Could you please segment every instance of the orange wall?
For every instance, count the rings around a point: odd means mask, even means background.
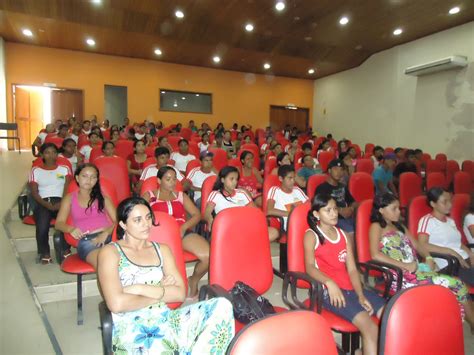
[[[313,81],[251,74],[166,63],[157,61],[137,59],[26,45],[6,42],[7,109],[9,120],[12,116],[12,105],[11,84],[41,85],[46,82],[55,84],[59,87],[80,89],[84,90],[85,100],[85,117],[96,114],[101,121],[104,114],[104,84],[128,86],[128,114],[133,123],[146,119],[161,120],[166,124],[186,121],[193,119],[199,124],[205,121],[213,125],[222,121],[228,128],[233,122],[250,123],[255,127],[265,127],[269,121],[269,105],[284,105],[291,103],[301,107],[310,108],[310,118],[312,114],[313,90]],[[164,112],[159,111],[159,88],[188,91],[209,92],[213,94],[213,114],[199,114]]]

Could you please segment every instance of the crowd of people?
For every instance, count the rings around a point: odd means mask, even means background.
[[[52,218],[56,219],[56,229],[78,240],[77,252],[80,258],[94,266],[97,271],[103,297],[113,314],[114,324],[113,342],[116,349],[134,352],[144,348],[155,351],[177,349],[181,351],[224,352],[235,332],[230,302],[219,298],[171,311],[165,303],[183,301],[186,296],[197,298],[199,282],[208,271],[210,247],[204,231],[211,231],[214,219],[222,210],[243,206],[266,207],[267,216],[282,217],[282,227],[268,227],[269,242],[277,241],[285,230],[291,212],[295,207],[308,201],[307,187],[310,176],[323,174],[320,159],[322,152],[332,151],[333,158],[326,167],[327,179],[314,190],[304,241],[306,273],[324,285],[323,304],[325,308],[351,322],[361,331],[364,354],[376,354],[378,328],[370,316],[383,312],[385,299],[371,291],[363,290],[354,257],[355,219],[358,205],[348,189],[348,183],[362,153],[347,138],[336,142],[331,136],[317,137],[310,131],[302,133],[288,125],[281,131],[275,132],[269,127],[255,135],[250,126],[233,125],[228,131],[221,122],[213,129],[205,122],[198,128],[192,120],[185,129],[179,124],[164,128],[163,123],[146,122],[132,125],[127,118],[121,127],[105,121],[99,125],[96,118],[80,122],[73,118],[48,124],[35,140],[33,150],[40,162],[32,168],[29,181],[34,207],[37,248],[42,265],[52,263],[48,240],[48,231]],[[421,219],[416,239],[401,222],[397,185],[403,172],[419,172],[423,167],[420,150],[397,148],[391,153],[376,145],[369,156],[374,165],[373,178],[376,194],[371,215],[370,248],[372,258],[403,269],[403,289],[426,283],[446,286],[454,293],[460,305],[460,311],[474,330],[474,315],[466,284],[474,285],[474,253],[461,243],[461,235],[450,216],[451,194],[441,187],[430,189],[426,195],[433,212]],[[100,172],[93,162],[101,156],[116,157],[115,146],[119,140],[133,140],[133,153],[126,157],[132,195],[117,206],[101,189]],[[154,220],[153,211],[165,212],[174,217],[180,227],[183,249],[195,255],[197,260],[186,290],[169,247],[147,241]],[[457,258],[461,266],[459,278],[447,275],[445,261],[429,256],[432,252],[448,254]],[[474,210],[471,197],[471,207],[465,218],[464,232],[469,240],[474,240]],[[238,161],[218,169],[213,164],[216,149],[223,149],[229,161]],[[216,179],[209,196],[203,199],[202,188],[209,176]],[[143,183],[150,178],[157,178],[157,189],[142,191]],[[280,182],[266,191],[261,188],[270,174]],[[63,139],[60,147],[47,141],[51,135]],[[180,137],[176,147],[169,143],[169,137]],[[118,230],[118,241],[111,241],[114,228]],[[198,152],[190,152],[190,142],[196,143]],[[92,157],[93,148],[102,150],[99,157]],[[256,149],[241,150],[245,144],[254,144]],[[145,166],[150,157],[147,151],[153,152],[154,162]],[[68,193],[70,184],[76,184],[77,188]],[[191,162],[196,162],[192,169],[187,168]]]

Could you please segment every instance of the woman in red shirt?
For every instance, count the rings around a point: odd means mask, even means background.
[[[360,331],[362,335],[363,354],[377,354],[378,327],[370,316],[375,314],[380,318],[385,302],[383,298],[371,291],[363,290],[355,263],[354,256],[351,245],[342,230],[336,227],[338,220],[338,208],[334,199],[330,195],[318,194],[314,198],[312,207],[308,213],[307,221],[310,227],[304,235],[304,245],[306,273],[314,279],[323,284],[323,307],[335,314],[353,323]]]
[[[140,140],[134,141],[134,153],[129,155],[127,159],[128,171],[131,176],[131,180],[134,187],[139,180],[143,170],[144,163],[147,158],[145,151],[146,146],[144,142]]]
[[[239,181],[238,182],[238,187],[247,190],[254,202],[257,207],[262,207],[262,194],[260,191],[263,183],[263,179],[259,171],[254,166],[254,156],[251,152],[247,151],[243,151],[240,156],[240,160],[242,164],[242,167]]]

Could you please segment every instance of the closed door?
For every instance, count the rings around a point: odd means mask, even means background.
[[[61,89],[59,90],[53,90],[51,94],[51,114],[53,122],[58,119],[65,121],[70,117],[74,117],[79,120],[83,120],[83,90]]]
[[[281,130],[288,124],[292,127],[297,127],[298,130],[302,132],[307,130],[309,121],[309,108],[301,108],[291,109],[284,106],[273,106],[273,104],[270,108],[270,127],[275,131]]]
[[[37,91],[32,91],[18,87],[15,87],[14,93],[15,111],[15,121],[18,125],[18,132],[21,144],[21,149],[29,149],[34,141],[39,132],[43,127],[43,97],[41,92]]]

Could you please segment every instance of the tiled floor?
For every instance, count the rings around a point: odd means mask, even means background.
[[[6,226],[13,240],[8,239],[6,231],[0,228],[0,354],[51,354],[56,353],[44,326],[51,325],[51,339],[57,339],[58,347],[56,351],[66,354],[101,354],[102,350],[99,326],[98,305],[101,299],[97,294],[94,275],[89,276],[85,293],[95,296],[85,297],[83,302],[84,316],[84,325],[78,327],[76,319],[75,277],[61,272],[57,264],[42,266],[35,263],[35,244],[33,227],[23,225],[18,219],[16,211],[13,207],[11,215],[12,219],[8,219]],[[31,155],[25,152],[21,155],[4,152],[0,157],[0,187],[1,195],[0,216],[7,214],[24,185],[31,161]],[[274,305],[283,306],[281,299],[282,280],[275,277],[272,287],[265,295]],[[464,323],[466,354],[474,354],[474,337],[469,334],[468,327]],[[25,280],[20,262],[32,287],[34,298]],[[272,255],[278,255],[278,246],[272,245]],[[338,342],[340,337],[335,335]]]

